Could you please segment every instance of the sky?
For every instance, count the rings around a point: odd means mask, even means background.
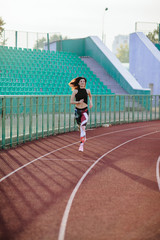
[[[160,0],[87,0],[25,0],[0,0],[0,15],[6,24],[4,26],[6,30],[11,30],[31,32],[58,33],[69,38],[81,38],[89,36],[97,36],[101,39],[104,32],[106,39],[105,45],[112,50],[112,44],[115,36],[120,35],[127,35],[135,31],[135,22],[151,22],[160,23]],[[109,10],[105,11],[106,7]]]

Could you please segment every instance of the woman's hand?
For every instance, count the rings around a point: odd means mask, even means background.
[[[90,102],[89,107],[92,108],[93,106],[92,102]]]
[[[84,102],[84,99],[81,99],[79,102],[79,104]]]

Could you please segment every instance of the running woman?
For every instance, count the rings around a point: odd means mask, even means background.
[[[86,82],[87,82],[86,78],[82,77],[77,77],[70,82],[69,85],[71,87],[73,92],[71,96],[70,102],[71,104],[75,104],[75,118],[79,127],[80,131],[80,142],[79,151],[83,151],[84,145],[85,140],[86,142],[86,127],[88,119],[89,112],[88,111],[88,96],[90,102],[89,106],[91,109],[93,105],[92,102],[92,97],[90,89],[86,89]]]

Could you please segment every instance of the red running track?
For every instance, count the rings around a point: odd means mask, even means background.
[[[50,137],[30,142],[13,149],[4,150],[0,152],[0,240],[42,240],[62,239],[71,240],[99,240],[103,239],[108,240],[160,240],[160,194],[156,174],[157,160],[160,154],[160,121],[147,122],[136,123],[112,126],[108,128],[98,128],[87,131],[87,140],[84,153],[79,153],[78,148],[79,132],[73,132]]]

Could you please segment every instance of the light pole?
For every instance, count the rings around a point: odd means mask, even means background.
[[[103,44],[105,39],[104,38],[104,21],[105,11],[107,11],[109,9],[107,8],[106,7],[103,15],[102,26],[102,40]]]

